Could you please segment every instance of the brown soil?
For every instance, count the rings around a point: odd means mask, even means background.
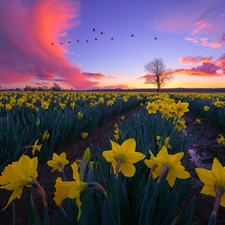
[[[197,136],[197,138],[190,147],[198,152],[196,153],[202,157],[199,161],[200,165],[209,169],[214,157],[217,157],[224,167],[225,163],[225,146],[218,144],[216,139],[220,134],[225,135],[225,132],[220,131],[210,126],[203,121],[199,124],[195,122],[195,116],[189,112],[184,115],[187,127],[186,130],[188,136]],[[66,146],[63,150],[67,153],[67,157],[70,162],[72,162],[76,159],[80,159],[87,146],[91,149],[93,158],[95,155],[92,150],[92,146],[98,146],[102,149],[106,145],[109,133],[113,131],[113,127],[117,119],[108,122],[99,127],[92,136],[88,137],[85,139],[79,139],[75,144]],[[38,180],[46,192],[47,200],[49,207],[50,225],[61,225],[62,223],[57,212],[57,208],[53,201],[54,193],[54,185],[56,178],[61,175],[57,172],[51,172],[51,169],[45,163],[41,163],[38,168]],[[204,225],[208,224],[208,220],[213,208],[214,198],[209,196],[200,194],[201,186],[192,190],[190,197],[196,195],[196,202],[194,211],[193,222],[198,222],[199,225]],[[28,224],[28,219],[25,208],[26,206],[27,189],[25,188],[20,200],[16,199],[15,201],[16,217],[16,225],[23,225]],[[192,163],[190,156],[187,155],[188,158],[187,163],[187,170],[192,174],[191,185],[198,183],[199,181],[198,177],[195,171],[196,165],[193,161]],[[12,213],[9,206],[6,210],[0,211],[0,217],[1,225],[7,225],[11,224]],[[6,204],[11,193],[0,188],[0,209],[2,209]],[[218,225],[225,224],[225,208],[220,206],[218,213],[217,222]],[[35,204],[36,204],[40,215],[43,215],[43,209],[40,196],[34,193]],[[183,211],[186,209],[189,199],[186,199],[177,212],[178,215],[182,216]],[[71,166],[65,166],[65,172],[69,180],[71,176]],[[124,117],[129,118],[129,112]]]

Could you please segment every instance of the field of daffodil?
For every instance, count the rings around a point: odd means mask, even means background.
[[[225,127],[224,119],[225,111],[225,94],[212,94],[208,96],[194,93],[141,93],[123,92],[119,93],[69,92],[0,92],[0,188],[12,192],[3,210],[9,210],[9,223],[16,224],[14,201],[22,195],[24,188],[28,189],[27,204],[27,213],[29,224],[50,224],[48,203],[45,191],[38,181],[38,163],[45,163],[52,168],[52,172],[59,171],[61,175],[55,181],[55,191],[53,200],[58,207],[58,213],[63,224],[73,224],[84,225],[88,224],[147,225],[175,225],[179,220],[182,225],[197,224],[192,219],[195,203],[195,197],[191,198],[181,219],[176,213],[178,206],[188,197],[191,190],[197,186],[202,186],[201,193],[215,198],[215,203],[208,224],[216,224],[218,207],[225,207],[225,169],[215,157],[211,170],[200,168],[195,169],[201,181],[195,186],[190,187],[191,174],[186,170],[186,155],[193,140],[185,134],[186,125],[183,115],[190,110],[197,114],[198,123],[204,119],[216,126]],[[98,147],[86,149],[81,160],[76,159],[72,162],[68,161],[66,152],[57,153],[67,141],[73,143],[80,137],[85,138],[93,134],[97,127],[110,119],[123,116],[123,114],[138,107],[128,119],[114,125],[114,132],[109,134],[108,145],[105,150]],[[33,195],[34,190],[38,191],[43,201],[43,216],[37,212]],[[67,179],[65,168],[71,165],[72,179]],[[95,161],[91,161],[92,150],[99,154]],[[217,142],[225,145],[225,138],[221,135]],[[211,118],[212,114],[216,115],[216,119]],[[209,111],[213,109],[213,113]]]

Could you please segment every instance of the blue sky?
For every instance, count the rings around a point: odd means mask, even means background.
[[[37,0],[27,1],[3,0],[1,21],[3,28],[0,32],[0,46],[3,50],[0,57],[4,59],[0,71],[0,85],[4,88],[46,85],[50,86],[55,82],[68,89],[121,88],[153,88],[153,85],[145,84],[141,77],[145,75],[144,65],[156,58],[162,58],[167,68],[172,70],[174,79],[166,84],[166,88],[186,87],[190,88],[213,87],[225,87],[225,0],[108,0],[55,0]],[[7,27],[15,27],[19,29],[11,30]],[[9,16],[14,13],[14,17]],[[19,30],[24,32],[15,32]]]

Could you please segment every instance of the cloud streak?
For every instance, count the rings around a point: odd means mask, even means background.
[[[208,77],[215,76],[225,76],[225,54],[224,54],[216,60],[212,60],[214,59],[211,57],[205,57],[201,56],[191,57],[192,56],[184,57],[179,57],[178,59],[180,63],[180,64],[191,65],[195,65],[195,67],[193,67],[190,69],[178,69],[172,70],[171,69],[170,74],[183,74],[193,76],[204,76]]]
[[[65,0],[35,0],[27,2],[12,0],[4,0],[1,2],[0,13],[0,71],[0,77],[1,83],[6,84],[24,82],[34,79],[38,82],[40,80],[53,80],[57,77],[61,77],[65,82],[71,85],[76,89],[86,89],[91,88],[99,83],[91,81],[81,73],[79,68],[71,64],[65,56],[67,50],[65,45],[63,46],[59,44],[59,40],[67,35],[67,31],[79,23],[79,1]],[[52,42],[57,44],[51,45]]]

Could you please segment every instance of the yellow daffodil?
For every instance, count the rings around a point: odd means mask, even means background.
[[[156,114],[156,113],[158,109],[158,105],[153,102],[147,102],[147,104],[146,108],[149,114]]]
[[[204,106],[204,111],[209,111],[210,107],[208,106]]]
[[[221,108],[225,107],[225,102],[221,101],[217,101],[213,104],[217,107],[221,107]]]
[[[73,110],[76,104],[75,103],[75,102],[71,102],[70,105],[70,106]]]
[[[196,123],[201,123],[201,120],[197,118],[196,119]]]
[[[215,197],[216,195],[215,187],[216,188],[218,188],[221,196],[220,203],[221,206],[225,207],[225,167],[222,167],[221,163],[219,162],[217,158],[214,158],[211,171],[203,168],[197,168],[195,169],[198,175],[200,180],[204,183],[204,185],[201,191],[201,193]]]
[[[172,111],[176,113],[177,117],[180,118],[184,115],[184,113],[189,111],[188,107],[189,103],[187,102],[181,102],[179,99],[178,103],[173,103],[172,106]]]
[[[5,105],[6,110],[9,111],[12,109],[12,105],[8,103]]]
[[[114,138],[117,142],[119,138],[119,129],[117,127],[114,131]]]
[[[186,179],[190,177],[190,175],[181,164],[181,162],[180,161],[184,154],[183,152],[175,154],[174,155],[168,154],[167,148],[164,145],[156,156],[156,158],[150,150],[150,158],[149,160],[145,159],[144,162],[149,168],[153,168],[152,171],[153,179],[154,179],[160,175],[162,171],[165,166],[167,167],[168,173],[166,179],[171,187],[173,187],[175,182],[176,178],[182,179]]]
[[[41,103],[41,107],[46,110],[49,108],[50,103],[45,101],[44,101],[42,102]]]
[[[219,139],[218,137],[217,140],[218,144],[222,144],[225,145],[225,139],[221,134]]]
[[[80,110],[77,114],[77,118],[79,119],[83,118],[83,114]]]
[[[32,147],[32,153],[34,156],[35,150],[40,151],[42,146],[42,144],[40,145],[38,145],[38,139],[37,139],[34,144],[35,145],[30,146]]]
[[[135,139],[131,138],[126,140],[120,146],[119,144],[115,142],[110,140],[112,146],[112,150],[107,150],[102,153],[102,154],[106,160],[107,161],[112,164],[115,175],[116,174],[121,171],[125,177],[130,177],[134,176],[136,169],[134,165],[133,164],[145,158],[145,155],[139,152],[135,152],[136,147],[136,143]]]
[[[78,208],[79,212],[78,213],[77,219],[78,221],[81,215],[81,205],[82,203],[80,199],[81,192],[88,188],[88,184],[81,181],[80,180],[79,174],[78,171],[78,166],[75,162],[71,165],[73,172],[73,179],[76,181],[62,181],[62,179],[61,178],[57,178],[55,186],[56,190],[54,200],[57,206],[61,205],[62,201],[67,198],[74,199],[76,199],[76,204]]]
[[[32,181],[37,178],[38,174],[37,173],[37,169],[38,161],[37,157],[36,157],[32,159],[25,155],[23,155],[19,160],[7,166],[0,177],[0,185],[2,185],[0,188],[12,191],[13,189],[13,192],[9,199],[7,205],[3,208],[5,209],[13,200],[17,198],[20,199],[20,197],[22,193],[24,187],[28,187],[32,185]]]
[[[110,106],[114,104],[114,101],[112,100],[108,100],[107,102],[107,106]]]
[[[180,131],[186,128],[185,121],[182,117],[180,120],[176,121],[175,126],[175,128],[179,131]]]
[[[63,169],[65,165],[66,165],[70,162],[66,159],[66,153],[65,152],[61,153],[60,155],[58,155],[55,153],[53,153],[53,157],[51,161],[50,159],[47,163],[48,165],[49,166],[53,168],[52,171],[57,170],[60,172],[62,172]]]
[[[166,138],[163,145],[169,149],[172,149],[171,145],[169,143],[170,137],[166,137]],[[160,147],[160,149],[162,145],[161,142],[161,136],[156,136],[157,143]]]
[[[36,123],[36,126],[39,126],[40,124],[40,120],[38,116]]]
[[[47,130],[45,131],[44,132],[42,136],[42,141],[49,139],[50,135]]]
[[[82,132],[81,135],[82,138],[87,138],[88,136],[88,132]]]

